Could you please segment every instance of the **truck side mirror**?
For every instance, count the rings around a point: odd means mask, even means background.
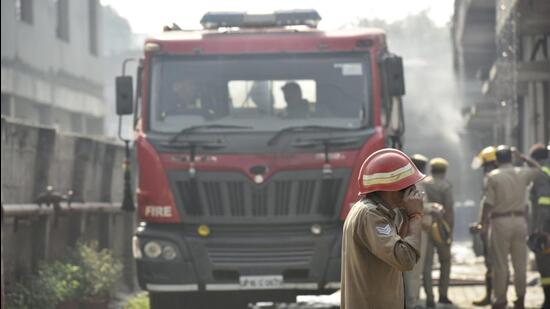
[[[118,115],[129,115],[133,113],[133,84],[131,76],[117,76],[116,79],[116,111]]]
[[[405,89],[404,74],[402,58],[396,55],[392,55],[384,59],[384,64],[386,69],[388,81],[388,91],[391,96],[403,96],[405,93]]]

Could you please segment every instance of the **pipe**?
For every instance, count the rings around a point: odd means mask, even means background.
[[[2,207],[4,217],[29,217],[45,215],[51,215],[55,213],[54,207],[45,205],[41,206],[34,204],[3,204]],[[121,207],[120,203],[90,202],[88,203],[72,203],[69,205],[60,205],[60,213],[98,212],[109,213],[119,212]]]

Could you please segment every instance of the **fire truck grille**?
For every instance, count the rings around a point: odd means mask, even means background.
[[[192,178],[185,174],[171,173],[171,178],[177,201],[186,216],[193,217],[233,217],[237,218],[256,217],[288,217],[316,215],[326,217],[338,215],[346,192],[349,176],[349,169],[339,169],[334,171],[331,178],[323,178],[319,171],[287,172],[282,172],[273,176],[265,183],[257,185],[240,173],[221,173],[209,172],[197,173],[197,176]]]
[[[271,244],[267,246],[260,246],[228,245],[223,245],[219,244],[215,246],[208,246],[207,248],[209,259],[214,266],[240,266],[238,265],[249,266],[255,264],[260,264],[264,265],[269,264],[304,264],[306,265],[310,263],[314,253],[314,247],[310,244],[305,244],[288,246],[288,244],[280,245]]]

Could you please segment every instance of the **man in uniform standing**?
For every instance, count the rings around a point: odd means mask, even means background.
[[[402,272],[411,270],[417,262],[420,254],[422,209],[422,193],[415,189],[415,184],[425,177],[415,166],[408,156],[398,150],[387,148],[373,153],[364,161],[359,174],[359,189],[360,199],[351,209],[344,223],[342,245],[341,292],[341,309],[383,309],[404,308],[405,303]]]
[[[419,293],[421,285],[421,278],[423,270],[425,255],[427,239],[428,236],[427,231],[431,225],[432,204],[428,203],[424,197],[423,206],[423,210],[424,214],[422,224],[420,255],[418,262],[411,271],[405,272],[403,275],[405,287],[406,309],[423,308],[419,302]],[[421,173],[425,173],[426,167],[428,163],[428,158],[420,154],[413,154],[410,159]],[[422,192],[425,191],[422,180],[415,184],[417,189]]]
[[[448,304],[452,304],[447,295],[450,278],[451,250],[451,243],[436,243],[433,238],[428,237],[423,275],[423,283],[427,298],[426,305],[429,309],[435,307],[432,283],[432,273],[434,249],[437,250],[439,261],[441,266],[440,270],[439,287],[439,303]],[[439,158],[435,158],[430,161],[430,171],[431,175],[424,180],[424,185],[428,202],[433,203],[437,203],[443,206],[443,219],[450,228],[450,233],[452,234],[454,215],[453,207],[454,202],[452,194],[452,187],[449,181],[445,177],[448,165],[447,159]]]
[[[481,241],[483,245],[483,253],[486,270],[485,278],[486,294],[483,299],[473,302],[473,305],[478,306],[486,306],[491,304],[492,280],[492,270],[488,250],[488,233],[489,221],[485,222],[480,222],[471,228],[472,233],[480,233]],[[475,169],[482,167],[484,175],[484,178],[493,170],[497,168],[496,161],[496,148],[493,146],[487,146],[474,159],[472,163],[472,168]],[[484,202],[483,197],[480,203],[481,207]]]
[[[526,286],[527,251],[526,246],[527,231],[526,208],[525,204],[527,187],[538,174],[540,166],[537,162],[514,150],[517,157],[537,168],[517,167],[512,166],[512,151],[509,146],[501,145],[496,148],[496,156],[498,168],[489,173],[484,186],[484,200],[481,223],[486,222],[490,217],[489,236],[489,243],[490,253],[493,269],[493,280],[494,292],[493,309],[506,308],[507,302],[506,296],[508,276],[508,256],[512,256],[512,263],[514,270],[514,281],[517,298],[514,304],[515,309],[524,308],[524,301]]]
[[[544,144],[534,144],[530,151],[530,157],[538,162],[542,166],[542,170],[536,177],[533,182],[530,195],[532,207],[532,218],[531,222],[533,226],[531,238],[539,240],[536,250],[536,257],[537,267],[541,276],[541,284],[544,290],[545,300],[542,308],[550,308],[550,251],[550,220],[550,166],[549,149]],[[542,242],[546,241],[546,247]]]

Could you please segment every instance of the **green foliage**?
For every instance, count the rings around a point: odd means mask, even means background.
[[[78,244],[75,259],[81,269],[79,279],[81,284],[79,290],[79,298],[84,300],[97,299],[105,299],[109,297],[109,292],[120,276],[123,267],[120,261],[116,260],[108,249],[99,250],[97,242],[92,242],[88,244]]]
[[[62,263],[58,261],[49,263],[45,263],[40,266],[36,275],[29,277],[27,281],[23,283],[19,283],[10,291],[6,294],[6,304],[7,308],[22,308],[20,309],[42,308],[47,309],[54,308],[61,302],[75,298],[80,285],[78,278],[80,269],[79,266],[69,263]]]
[[[122,308],[126,309],[149,309],[149,300],[148,293],[144,292],[137,295],[129,300],[127,304]]]
[[[6,308],[23,309],[53,309],[62,302],[72,300],[85,301],[89,300],[108,299],[110,291],[122,273],[122,264],[114,258],[109,250],[105,249],[99,250],[96,241],[88,244],[79,244],[69,260],[65,261],[54,261],[41,264],[36,274],[32,275],[23,282],[18,283],[6,293]]]
[[[45,267],[39,271],[38,276],[47,280],[49,284],[52,288],[57,299],[61,301],[75,299],[81,284],[80,281],[80,277],[81,267],[72,263],[63,263],[59,261],[55,261],[49,264],[45,264]]]

